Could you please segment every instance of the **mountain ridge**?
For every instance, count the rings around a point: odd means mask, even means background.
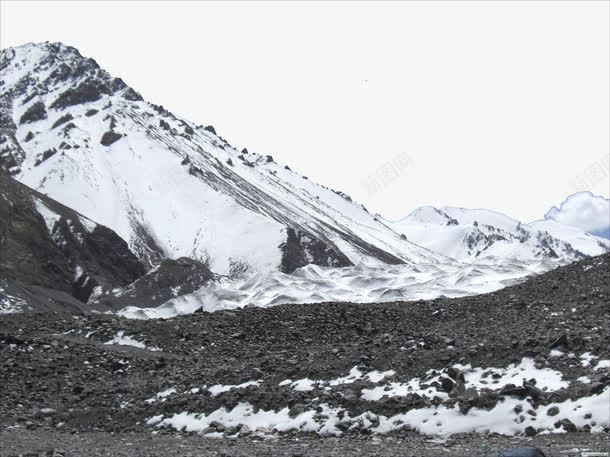
[[[163,258],[191,257],[210,261],[214,271],[227,275],[239,264],[257,271],[280,268],[284,272],[311,263],[323,266],[347,266],[363,261],[376,264],[396,264],[423,261],[447,262],[444,257],[408,242],[342,193],[320,186],[274,162],[272,157],[236,150],[213,129],[182,120],[159,106],[144,102],[137,92],[99,68],[93,59],[84,58],[74,49],[61,44],[44,43],[3,50],[0,56],[3,77],[0,89],[0,112],[7,121],[1,135],[0,165],[20,181],[49,195],[119,233],[143,262],[151,266]],[[200,204],[191,201],[196,194]]]
[[[393,227],[418,244],[450,257],[462,260],[488,256],[507,256],[526,260],[544,257],[577,260],[589,256],[600,255],[610,250],[610,242],[573,227],[565,226],[555,221],[543,220],[526,224],[501,212],[479,208],[474,209],[446,206],[439,208],[423,206],[416,209],[404,218],[394,222],[387,222]]]

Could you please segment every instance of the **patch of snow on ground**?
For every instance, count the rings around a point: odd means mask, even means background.
[[[27,307],[27,303],[22,299],[11,295],[7,293],[4,287],[0,283],[0,315],[21,312]]]
[[[268,434],[274,431],[283,432],[294,430],[305,432],[313,432],[323,435],[341,435],[338,424],[346,424],[348,428],[365,428],[375,433],[384,434],[407,426],[424,434],[445,436],[460,433],[495,433],[510,435],[521,433],[530,425],[555,433],[566,432],[560,427],[556,429],[555,424],[560,419],[568,419],[579,429],[589,425],[591,433],[601,432],[610,419],[610,413],[607,407],[610,397],[610,388],[607,388],[598,395],[535,407],[526,404],[538,414],[521,419],[514,409],[519,405],[524,406],[524,400],[506,397],[490,410],[472,408],[467,414],[463,414],[457,405],[453,407],[440,406],[414,409],[402,414],[387,417],[368,412],[352,418],[346,410],[322,404],[316,409],[311,409],[290,418],[288,407],[276,411],[256,410],[250,403],[240,403],[234,408],[229,410],[223,407],[209,414],[198,414],[185,411],[166,418],[161,415],[154,416],[148,419],[147,424],[190,432],[194,432],[206,430],[211,431],[210,424],[215,421],[228,428],[240,431],[244,428],[257,434]],[[559,414],[554,416],[547,415],[548,410],[553,407],[559,408]]]
[[[471,368],[470,365],[462,366],[458,364],[454,367],[464,371],[466,387],[474,387],[478,389],[487,388],[499,389],[508,384],[514,384],[520,386],[524,380],[528,380],[532,378],[536,379],[536,387],[544,391],[553,391],[570,386],[568,381],[562,381],[562,373],[558,371],[548,368],[536,368],[534,364],[534,360],[530,358],[523,358],[519,364],[512,364],[504,369],[500,368]]]
[[[159,400],[164,401],[165,398],[175,393],[177,393],[176,387],[172,387],[158,393],[153,397],[146,400],[145,401],[145,402],[150,403],[152,403]]]
[[[252,386],[259,386],[262,381],[260,380],[256,380],[254,381],[250,381],[246,382],[236,385],[223,385],[219,384],[211,386],[208,390],[213,397],[217,396],[221,393],[229,391],[235,389],[241,389],[246,388]]]
[[[597,395],[563,402],[540,406],[533,408],[537,415],[527,417],[522,422],[513,409],[524,401],[514,398],[506,397],[491,410],[477,409],[472,409],[464,416],[457,405],[451,408],[443,406],[410,410],[406,413],[386,418],[382,416],[379,418],[380,424],[374,431],[378,433],[386,433],[404,426],[408,426],[423,434],[434,435],[447,435],[476,432],[481,433],[497,433],[505,435],[513,435],[523,432],[527,426],[532,426],[553,432],[564,431],[560,428],[556,429],[554,425],[558,420],[568,418],[579,430],[586,425],[591,426],[591,432],[601,432],[610,419],[610,413],[607,406],[610,399],[610,387]],[[558,415],[552,417],[546,413],[552,406],[557,406],[560,411]]]
[[[597,359],[597,356],[592,355],[590,352],[585,352],[587,353],[583,353],[580,357],[582,366],[585,367],[589,366],[593,360],[593,359]]]
[[[353,367],[350,371],[348,375],[329,380],[316,380],[305,378],[293,381],[289,379],[284,380],[277,385],[281,386],[285,386],[289,385],[293,390],[302,391],[310,391],[315,388],[319,388],[335,386],[347,384],[351,384],[359,380],[367,380],[372,383],[377,384],[385,379],[395,375],[395,370],[390,370],[382,372],[375,370],[368,373],[364,373],[357,367]]]
[[[146,349],[152,351],[160,351],[160,349],[155,347],[148,347],[143,343],[132,338],[132,337],[124,335],[124,331],[120,330],[113,339],[104,343],[106,345],[122,345],[136,347],[142,349]]]
[[[544,391],[554,391],[569,386],[568,382],[562,380],[562,374],[558,371],[547,368],[537,369],[532,358],[523,358],[519,364],[512,364],[505,368],[473,368],[469,365],[457,364],[453,366],[463,373],[465,388],[473,388],[477,390],[488,388],[495,390],[500,389],[509,383],[521,386],[524,380],[537,379],[536,387]],[[445,376],[437,370],[431,369],[421,378],[417,377],[405,382],[394,382],[384,385],[362,390],[362,399],[370,401],[377,401],[384,397],[402,397],[412,394],[425,395],[431,398],[437,396],[443,399],[448,399],[447,393],[434,387]]]

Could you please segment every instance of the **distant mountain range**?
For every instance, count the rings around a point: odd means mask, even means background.
[[[469,209],[450,207],[437,208],[431,207],[420,207],[399,222],[387,222],[393,229],[405,234],[410,241],[452,258],[462,260],[486,257],[508,258],[530,260],[540,258],[575,259],[602,254],[610,249],[610,241],[587,233],[580,229],[547,219],[525,224],[500,213],[483,209]]]

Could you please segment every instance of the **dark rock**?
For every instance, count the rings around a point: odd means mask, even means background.
[[[525,435],[529,437],[535,436],[537,434],[537,430],[532,426],[527,426],[525,429]]]
[[[0,193],[9,199],[0,199],[0,230],[2,245],[0,252],[0,277],[57,290],[86,301],[94,286],[105,284],[112,288],[131,282],[144,273],[144,268],[129,250],[126,243],[111,230],[98,225],[91,231],[80,223],[82,217],[72,210],[0,173]],[[39,213],[34,203],[35,199],[41,202],[58,216],[51,236],[43,218]],[[83,272],[92,272],[77,279],[89,278],[85,287],[76,280],[73,265],[79,265]],[[36,289],[32,291],[31,303],[43,305],[47,300],[39,302],[33,296],[44,291]],[[54,292],[58,302],[66,299]],[[84,305],[76,305],[68,300],[70,307]]]
[[[441,377],[440,380],[442,390],[448,393],[451,392],[455,385],[454,381],[448,377]]]
[[[57,149],[53,148],[48,150],[44,151],[40,157],[36,159],[35,164],[36,167],[57,153]]]
[[[569,347],[568,342],[567,334],[563,332],[563,334],[554,340],[550,345],[551,349],[560,348],[566,349]]]
[[[289,228],[286,231],[287,239],[280,247],[282,254],[281,271],[285,273],[291,273],[298,268],[310,264],[322,266],[334,266],[336,267],[352,265],[351,261],[342,253],[323,241],[317,239],[312,235],[308,234]]]
[[[565,418],[560,421],[559,420],[560,427],[564,427],[562,428],[567,432],[576,432],[577,428],[573,422],[566,418]]]
[[[507,384],[500,390],[500,394],[506,396],[515,396],[520,398],[524,398],[528,395],[528,391],[525,387],[521,386],[516,386],[513,384]]]
[[[103,94],[111,94],[111,89],[103,82],[92,79],[84,81],[77,86],[66,90],[61,94],[58,97],[50,106],[53,109],[63,109],[67,107],[82,104],[99,100]]]
[[[120,309],[127,306],[157,306],[172,298],[191,293],[208,283],[214,277],[207,264],[185,257],[176,259],[165,259],[160,262],[157,267],[124,288],[118,296],[101,297],[96,303],[111,309]]]
[[[596,395],[600,393],[604,390],[605,386],[605,384],[601,382],[593,382],[587,386],[587,391],[589,395]]]
[[[38,101],[28,108],[25,112],[20,119],[20,124],[31,123],[41,120],[45,119],[47,116],[47,114],[44,103],[40,101]]]
[[[558,407],[557,406],[553,406],[547,410],[547,415],[549,416],[553,416],[557,415],[560,411]]]
[[[73,116],[69,113],[66,114],[62,116],[54,122],[51,128],[53,129],[73,119]]]
[[[111,145],[120,139],[123,135],[119,133],[117,133],[113,131],[106,131],[102,136],[100,143],[105,146],[109,146]]]

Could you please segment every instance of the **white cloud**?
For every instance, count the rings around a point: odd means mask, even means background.
[[[593,194],[590,192],[578,192],[568,197],[558,208],[555,206],[550,209],[545,216],[545,219],[551,219],[563,224],[577,227],[587,232],[609,238],[610,224],[610,200]]]

